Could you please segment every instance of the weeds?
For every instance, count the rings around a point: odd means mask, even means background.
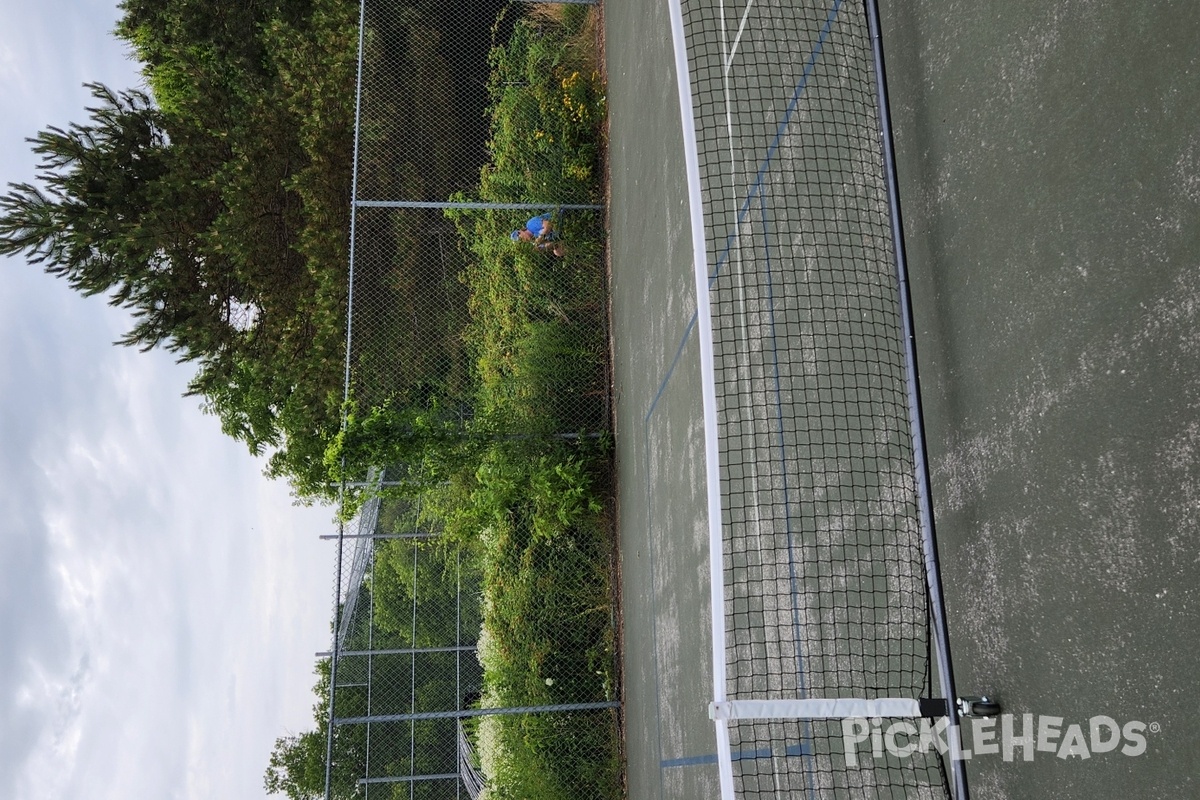
[[[608,440],[566,433],[606,430],[603,229],[598,213],[565,211],[554,217],[567,250],[563,259],[513,244],[507,233],[524,222],[511,212],[452,213],[473,262],[466,274],[472,319],[464,340],[477,368],[480,391],[475,421],[492,429],[523,432],[490,448],[478,470],[447,486],[441,500],[448,536],[473,548],[482,566],[484,703],[502,706],[588,702],[612,698],[616,683],[611,605],[610,543],[603,501],[608,489]],[[593,50],[595,13],[577,6],[537,4],[528,19],[517,24],[507,45],[493,50],[491,163],[481,172],[479,199],[502,202],[588,203],[600,200],[600,130],[607,109]],[[583,713],[484,718],[475,732],[490,798],[620,798],[619,749],[611,712]]]
[[[609,529],[605,509],[610,474],[605,372],[606,353],[603,219],[596,211],[557,211],[559,204],[600,202],[600,138],[607,107],[595,60],[595,13],[588,8],[537,4],[514,28],[509,42],[492,50],[490,162],[481,172],[477,197],[460,199],[547,204],[567,251],[562,258],[514,243],[508,234],[530,215],[496,210],[446,212],[458,231],[467,264],[462,276],[470,319],[460,341],[471,367],[470,413],[435,401],[349,413],[346,429],[326,456],[331,473],[351,475],[371,464],[404,464],[402,492],[420,492],[422,515],[442,532],[440,546],[465,555],[479,576],[483,618],[479,650],[483,673],[482,705],[508,707],[612,700],[616,686]],[[470,725],[492,800],[603,800],[621,797],[619,746],[614,714],[604,712],[488,717]]]

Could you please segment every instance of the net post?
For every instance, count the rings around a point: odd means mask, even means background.
[[[926,575],[928,586],[932,633],[934,637],[940,687],[946,698],[946,715],[949,721],[950,769],[956,800],[968,800],[969,794],[964,762],[961,756],[961,721],[955,701],[956,690],[950,656],[948,631],[938,558],[932,506],[932,497],[921,403],[913,316],[903,229],[879,10],[877,0],[864,0],[874,62],[882,154],[892,232],[907,373],[906,377],[913,444],[914,464]]]

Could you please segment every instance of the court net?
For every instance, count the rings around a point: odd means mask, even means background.
[[[671,1],[689,173],[705,404],[713,583],[714,703],[723,797],[948,797],[951,781],[936,748],[871,747],[888,721],[847,730],[847,717],[921,716],[919,700],[933,694],[931,611],[919,465],[924,457],[914,449],[914,428],[919,429],[911,351],[906,349],[904,314],[883,153],[869,8],[841,0]],[[836,707],[814,701],[847,699]],[[863,749],[848,754],[852,739]]]

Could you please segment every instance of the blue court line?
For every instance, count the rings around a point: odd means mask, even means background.
[[[666,760],[660,763],[663,768],[710,764],[717,764],[717,754],[707,754],[705,755]],[[734,751],[730,754],[732,761],[763,759],[770,759],[773,754],[771,748],[761,748],[756,750]]]
[[[662,760],[659,765],[663,769],[716,764],[718,759],[716,753]],[[764,759],[772,758],[774,754],[770,748],[760,748],[752,750],[734,751],[730,755],[733,761]],[[807,756],[812,754],[811,748],[802,742],[785,746],[784,756]]]
[[[665,760],[661,761],[660,765],[661,769],[716,764],[718,760],[716,754],[708,754],[706,755],[687,757]]]
[[[810,747],[802,743],[799,744],[789,745],[785,748],[785,755],[790,756],[812,756],[812,751]]]
[[[763,161],[761,162],[754,181],[737,215],[733,233],[728,235],[709,279],[710,289],[720,275],[737,236],[736,229],[745,220],[753,201],[762,191],[766,173],[774,160],[783,136],[798,106],[798,101],[803,93],[842,4],[842,0],[835,0],[825,21],[812,52],[806,62],[801,78],[796,87]],[[679,360],[683,350],[697,323],[697,313],[693,312],[670,365],[644,418],[649,420],[662,396]]]
[[[644,423],[648,423],[665,391],[667,385],[679,361],[685,346],[698,320],[697,312],[693,312],[670,365],[644,418]]]
[[[708,755],[694,756],[664,760],[660,762],[660,767],[664,769],[671,768],[703,765],[716,764],[718,760],[716,754],[706,754]]]
[[[764,158],[760,164],[754,181],[739,210],[733,231],[727,236],[708,281],[710,289],[720,276],[738,235],[738,228],[745,220],[756,197],[763,208],[765,246],[770,247],[766,229],[766,198],[763,191],[766,175],[776,156],[784,134],[796,109],[842,4],[842,0],[834,0],[815,45],[806,62],[801,76]],[[648,513],[652,504],[653,491],[649,479],[649,450],[648,445],[650,421],[681,358],[684,349],[698,322],[698,312],[693,312],[677,347],[676,351],[644,418],[644,428],[647,504]],[[654,670],[656,678],[657,723],[661,726],[661,689],[658,685],[657,616],[654,587],[655,575],[654,550],[652,536],[649,549],[651,584],[651,611],[654,621]],[[717,763],[716,754],[661,760],[661,730],[660,726],[658,740],[661,769]],[[731,757],[733,761],[773,757],[770,749],[733,752]],[[802,743],[785,747],[786,756],[808,756],[811,788],[811,749]],[[774,344],[773,296],[772,299],[772,346],[776,356],[776,406],[781,403],[778,369],[777,349]],[[789,528],[789,563],[793,560],[791,554],[791,532]],[[803,687],[803,662],[799,666],[801,683]],[[799,625],[798,612],[794,610],[794,624]],[[797,589],[793,570],[793,593]],[[782,421],[780,427],[781,447],[783,440]],[[784,464],[786,476],[786,455],[781,453]],[[660,771],[660,797],[663,790]],[[768,271],[771,265],[768,249]],[[782,409],[777,412],[781,420]],[[797,636],[797,649],[801,640]],[[790,511],[787,516],[790,524]]]

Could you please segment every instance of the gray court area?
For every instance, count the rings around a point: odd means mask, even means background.
[[[1195,674],[1200,656],[1200,415],[1200,326],[1200,3],[1155,1],[1133,3],[894,3],[885,22],[908,240],[953,652],[959,688],[993,691],[1011,711],[1064,717],[1063,727],[1101,715],[1148,725],[1146,753],[1132,758],[1115,752],[1062,760],[1044,751],[1030,764],[985,757],[970,764],[975,798],[1200,797],[1195,759],[1200,736]]]
[[[610,127],[609,155],[614,368],[621,549],[625,709],[628,793],[631,798],[706,798],[718,796],[713,728],[706,712],[712,689],[708,562],[700,385],[695,337],[687,336],[696,307],[679,115],[666,4],[608,0],[604,9]]]
[[[1062,728],[1100,715],[1147,724],[1147,748],[1139,757],[1112,752],[1063,759],[1042,750],[1031,763],[980,755],[969,767],[974,798],[1193,796],[1194,750],[1200,739],[1193,675],[1200,642],[1197,446],[1200,442],[1198,346],[1200,167],[1200,8],[1191,3],[1089,4],[994,3],[977,8],[942,0],[883,7],[939,533],[955,666],[960,692],[993,692],[1010,712],[1063,717]],[[607,0],[605,7],[610,119],[612,291],[622,552],[626,712],[630,797],[716,797],[714,742],[706,707],[712,688],[698,347],[690,329],[695,309],[680,126],[666,7],[627,0]]]

